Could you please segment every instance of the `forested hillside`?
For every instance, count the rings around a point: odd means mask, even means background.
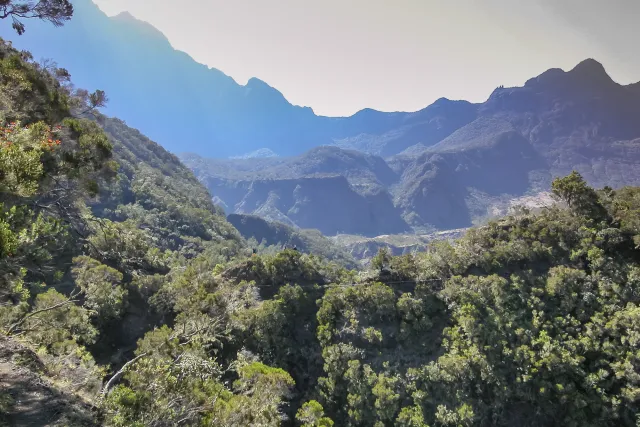
[[[424,253],[393,258],[380,251],[368,272],[351,272],[310,255],[289,250],[270,255],[249,256],[241,238],[211,204],[193,176],[175,158],[121,122],[93,113],[97,99],[72,89],[63,70],[51,70],[58,78],[27,60],[28,56],[3,45],[0,57],[2,106],[0,266],[2,272],[0,320],[5,337],[0,342],[0,405],[6,423],[24,422],[26,415],[58,425],[303,425],[307,426],[548,425],[636,426],[639,385],[640,189],[592,191],[577,173],[554,182],[553,191],[564,204],[535,214],[523,211],[469,232],[454,244],[439,242]],[[48,404],[24,396],[51,396]]]
[[[366,271],[355,271],[307,252],[266,250],[254,255],[240,234],[211,203],[211,197],[177,158],[119,120],[105,117],[96,110],[106,103],[105,93],[75,89],[66,70],[33,61],[30,55],[1,42],[0,55],[0,423],[9,425],[104,426],[405,426],[638,426],[640,403],[640,187],[591,189],[577,171],[552,182],[551,189],[559,204],[533,212],[523,209],[469,231],[455,242],[433,242],[425,252],[394,257],[382,249]],[[266,239],[299,239],[310,248],[322,241],[295,236],[290,229],[259,222]]]
[[[106,393],[118,378],[105,382],[133,356],[137,341],[158,328],[181,327],[172,340],[197,331],[198,341],[208,333],[217,336],[219,320],[208,316],[204,307],[189,315],[178,294],[186,290],[176,284],[193,273],[192,263],[222,270],[227,261],[248,256],[243,238],[212,205],[209,194],[175,157],[119,120],[106,118],[95,111],[106,99],[100,91],[91,94],[73,87],[66,70],[35,64],[28,53],[16,51],[3,41],[0,47],[0,95],[2,127],[0,145],[0,329],[10,339],[1,341],[0,362],[0,417],[11,425],[30,418],[60,425],[85,425],[89,420],[118,426],[118,409],[108,417]],[[268,381],[280,375],[277,370],[260,371],[260,365],[246,362],[252,380]],[[218,300],[218,304],[230,304],[252,290],[244,284],[229,290],[230,296]],[[50,405],[29,396],[52,395]],[[78,406],[82,400],[95,406],[92,412]],[[66,393],[77,395],[79,400],[56,398]],[[191,294],[200,303],[206,302],[207,296]],[[213,359],[205,358],[201,362],[213,364]],[[20,377],[11,373],[22,368]],[[153,358],[162,365],[162,356]],[[45,390],[39,381],[50,384]]]

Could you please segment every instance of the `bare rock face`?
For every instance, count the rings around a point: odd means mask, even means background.
[[[359,234],[374,235],[381,229],[389,233],[394,233],[408,231],[409,227],[402,219],[399,210],[394,207],[390,194],[384,191],[364,195],[355,191],[343,176],[332,177],[306,177],[295,179],[267,180],[254,181],[238,185],[232,184],[234,191],[227,187],[221,193],[229,194],[233,200],[241,199],[233,205],[235,213],[256,214],[273,221],[284,222],[302,228],[316,228],[324,234],[332,235],[347,230]]]

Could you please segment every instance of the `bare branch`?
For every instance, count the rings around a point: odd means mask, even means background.
[[[128,368],[140,359],[146,356],[147,354],[146,352],[137,356],[131,360],[125,363],[120,370],[113,375],[105,385],[101,393],[103,396],[107,395],[109,391],[112,387],[124,374],[127,368]]]
[[[25,321],[34,316],[41,313],[46,312],[62,307],[71,303],[77,302],[77,300],[69,299],[67,300],[49,307],[31,312],[27,314],[21,319],[10,327],[7,333],[8,335],[12,335],[16,328],[20,327]]]

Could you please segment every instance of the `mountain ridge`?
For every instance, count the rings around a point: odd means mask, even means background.
[[[177,51],[146,23],[125,14],[116,19],[109,18],[88,0],[77,0],[79,16],[60,30],[36,24],[16,42],[28,47],[32,43],[69,66],[79,86],[104,88],[111,99],[109,115],[120,116],[171,151],[190,151],[200,157],[180,156],[212,193],[215,201],[229,213],[255,214],[304,228],[317,228],[326,233],[362,233],[368,235],[467,227],[500,210],[511,199],[547,191],[553,178],[577,169],[591,185],[617,187],[640,182],[640,123],[636,119],[640,110],[638,85],[621,85],[613,81],[602,64],[593,59],[585,59],[569,70],[550,69],[514,88],[497,87],[482,104],[441,98],[418,112],[386,112],[366,108],[349,117],[335,118],[316,115],[311,108],[291,105],[281,92],[256,77],[241,85],[219,70],[198,63],[185,53]],[[358,209],[366,213],[367,220],[356,221]],[[221,158],[245,156],[256,158],[227,160]],[[281,157],[259,157],[270,154],[269,149]],[[317,215],[332,208],[332,215]]]
[[[414,122],[430,106],[416,112],[382,112],[366,108],[348,117],[329,117],[315,114],[310,107],[293,105],[276,89],[254,76],[243,86],[220,70],[197,62],[186,53],[174,49],[163,34],[149,24],[126,13],[110,18],[89,0],[75,0],[76,17],[63,27],[54,29],[45,23],[33,22],[29,31],[15,41],[17,47],[32,51],[35,57],[55,57],[60,66],[69,69],[79,87],[98,87],[106,91],[111,99],[106,114],[125,118],[129,124],[141,130],[172,152],[182,151],[182,141],[188,139],[197,154],[212,157],[226,157],[242,155],[262,148],[268,148],[282,155],[296,155],[316,146],[365,135],[364,140],[382,138],[371,151],[380,154],[392,154],[421,141],[404,126],[428,128],[428,124]],[[9,28],[0,28],[0,36],[14,38]],[[402,149],[392,148],[398,142]]]
[[[316,147],[299,156],[268,161],[237,163],[180,157],[215,194],[224,188],[224,194],[244,191],[238,182],[255,189],[274,184],[274,179],[300,180],[311,175],[320,180],[326,172],[344,175],[354,192],[365,195],[369,191],[389,194],[395,209],[383,209],[386,215],[379,229],[366,231],[365,235],[398,233],[397,226],[386,228],[385,224],[403,223],[417,233],[468,227],[508,208],[511,200],[548,192],[553,179],[577,169],[592,186],[617,188],[640,183],[640,126],[636,118],[640,111],[640,93],[636,91],[637,85],[621,85],[613,81],[602,64],[593,59],[587,59],[569,70],[550,69],[530,79],[521,87],[496,88],[485,103],[475,104],[441,99],[425,110],[401,117],[404,124],[415,125],[417,137],[411,141],[425,141],[406,146],[393,139],[396,135],[361,135],[336,142],[337,148]],[[252,211],[233,202],[223,204],[228,214],[240,208],[242,213],[266,214],[269,196],[258,197],[266,204]],[[319,210],[325,208],[324,199],[317,194],[306,193],[307,202]],[[378,122],[395,120],[368,109],[361,117],[374,116]],[[346,223],[330,230],[349,234],[361,234]],[[279,210],[278,220],[296,224],[296,219]],[[459,114],[441,114],[442,107],[468,113],[461,119]],[[384,150],[389,144],[402,151],[385,154]],[[217,176],[215,186],[207,185],[207,176]],[[340,162],[350,156],[360,156],[360,161]],[[306,223],[305,227],[315,227],[330,232],[314,223]],[[402,133],[402,127],[393,132]]]

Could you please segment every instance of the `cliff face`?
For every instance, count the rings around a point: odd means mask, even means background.
[[[292,179],[241,181],[237,182],[212,178],[207,182],[210,189],[222,201],[227,212],[232,213],[254,214],[273,221],[277,221],[303,228],[316,228],[324,234],[331,235],[347,231],[351,233],[367,235],[377,235],[381,229],[391,233],[407,232],[409,228],[401,217],[401,212],[395,208],[390,193],[383,191],[363,195],[354,190],[344,176],[312,177]]]

